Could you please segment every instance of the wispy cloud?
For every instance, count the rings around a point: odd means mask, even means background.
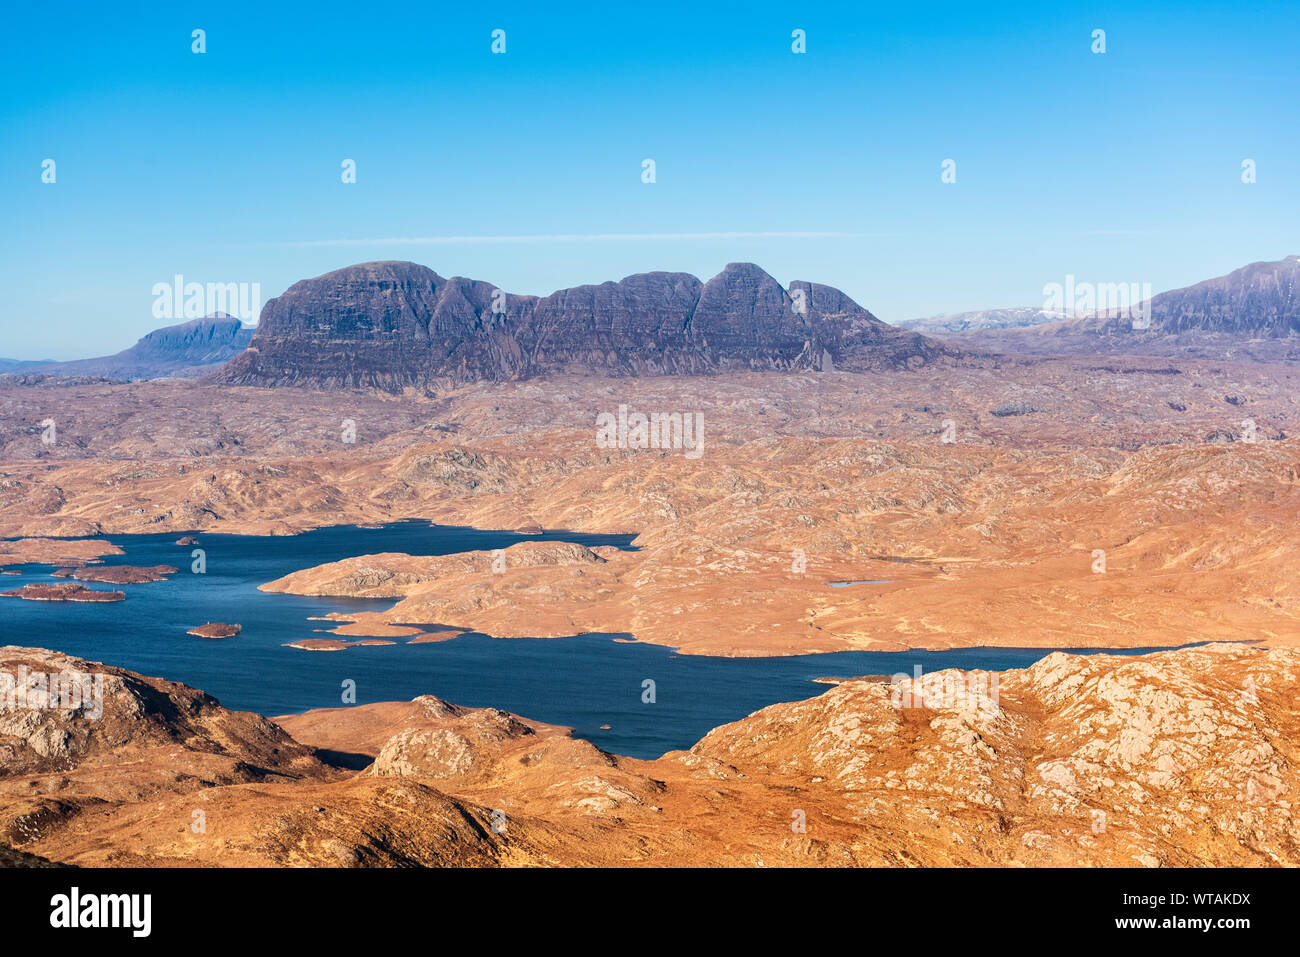
[[[820,231],[734,231],[728,232],[635,233],[544,234],[473,236],[440,236],[305,240],[275,243],[280,246],[333,246],[438,245],[563,243],[713,240],[779,239],[853,239],[888,236],[892,234]]]
[[[920,235],[900,232],[790,231],[721,231],[717,232],[529,234],[505,235],[466,235],[320,239],[314,240],[292,240],[258,244],[279,247],[354,247],[377,246],[523,244],[614,242],[778,240],[861,239],[894,238]],[[1137,235],[1150,234],[1155,230],[1118,228],[1089,230],[1081,232],[1072,229],[1040,231],[1052,234],[1099,236]],[[982,236],[1001,235],[982,229],[977,231],[949,230],[950,235],[968,232]]]
[[[1101,229],[1087,230],[1080,233],[1080,235],[1089,236],[1110,236],[1133,235],[1149,235],[1158,232],[1158,230],[1148,229],[1136,229],[1116,228],[1114,229]]]

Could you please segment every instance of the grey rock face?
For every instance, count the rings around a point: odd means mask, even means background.
[[[1300,256],[1291,256],[1276,262],[1259,262],[1192,286],[1160,294],[1152,298],[1152,328],[1165,333],[1179,333],[1193,331],[1226,333],[1248,337],[1270,338],[1300,335]]]
[[[705,284],[689,274],[660,272],[633,275],[620,281],[560,290],[543,298],[507,294],[488,283],[461,278],[445,279],[426,267],[404,262],[376,262],[354,266],[298,283],[266,305],[249,349],[215,374],[216,380],[233,384],[365,388],[395,391],[562,373],[613,375],[672,375],[748,369],[795,370],[892,368],[918,365],[956,354],[947,346],[884,324],[835,288],[803,282],[792,283],[788,291],[754,264],[732,264]]]

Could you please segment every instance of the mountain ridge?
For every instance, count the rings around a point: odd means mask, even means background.
[[[1290,255],[1280,260],[1255,262],[1210,279],[1154,295],[1141,310],[1131,308],[1130,313],[1146,312],[1147,329],[1131,315],[1116,310],[1019,328],[975,329],[942,334],[947,342],[979,350],[1026,355],[1077,355],[1094,353],[1173,356],[1193,358],[1247,358],[1265,361],[1300,361],[1300,255]]]
[[[801,280],[784,287],[754,263],[732,263],[706,282],[684,272],[637,273],[617,281],[560,289],[544,297],[513,295],[487,282],[459,277],[444,278],[427,267],[408,262],[382,261],[355,265],[301,281],[267,303],[248,350],[213,376],[215,381],[243,385],[304,385],[397,391],[574,372],[627,376],[686,375],[750,369],[794,371],[915,367],[958,354],[952,347],[885,324],[836,288]]]

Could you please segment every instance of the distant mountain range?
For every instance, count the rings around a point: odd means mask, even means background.
[[[457,277],[445,279],[427,267],[408,262],[374,262],[352,266],[298,283],[266,305],[248,350],[213,375],[217,381],[236,384],[368,388],[395,391],[566,373],[610,375],[672,375],[744,370],[860,370],[919,366],[957,353],[939,342],[883,323],[836,288],[798,280],[785,288],[755,264],[733,263],[707,282],[685,273],[654,272],[630,276],[620,281],[560,290],[544,298],[507,294],[490,283]]]
[[[30,363],[14,368],[0,367],[0,373],[15,372],[75,377],[97,376],[128,381],[163,378],[196,378],[216,368],[244,350],[253,336],[253,328],[223,313],[155,330],[142,337],[135,345],[112,356],[62,362]]]
[[[39,366],[51,364],[52,360],[19,360],[4,358],[0,358],[0,374],[16,372]]]
[[[950,334],[975,330],[987,330],[1009,328],[1019,328],[1063,320],[1066,316],[1060,312],[1050,312],[1036,307],[1013,307],[982,310],[907,320],[897,323],[897,327],[930,335]]]
[[[265,306],[256,330],[223,313],[156,330],[114,356],[64,362],[0,359],[0,375],[133,380],[202,377],[233,384],[365,388],[395,391],[566,373],[618,376],[696,374],[742,370],[813,371],[912,368],[973,354],[1076,355],[1109,354],[1300,361],[1300,256],[1255,263],[1219,277],[1151,297],[1148,329],[1115,312],[1070,319],[1034,306],[983,310],[885,324],[836,288],[797,280],[785,288],[754,263],[733,263],[707,282],[685,273],[653,272],[536,297],[509,294],[484,281],[442,277],[427,267],[407,262],[367,262],[296,283]]]
[[[1270,361],[1300,361],[1300,256],[1291,255],[1279,261],[1253,263],[1228,274],[1153,296],[1145,310],[1148,328],[1132,316],[1111,310],[1101,314],[1017,328],[974,327],[935,334],[961,346],[982,351],[1038,355],[1121,354],[1201,358],[1246,358]]]

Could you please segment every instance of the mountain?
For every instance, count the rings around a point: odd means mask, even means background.
[[[1275,338],[1300,336],[1300,256],[1294,255],[1276,262],[1256,262],[1225,275],[1190,286],[1157,295],[1152,300],[1151,318],[1152,332],[1156,334],[1177,334],[1187,332],[1225,333],[1244,338]],[[1103,327],[1109,330],[1132,329],[1128,319],[1109,319]]]
[[[20,371],[65,376],[100,376],[129,381],[162,378],[195,378],[213,370],[244,350],[252,337],[254,330],[233,317],[219,313],[210,316],[155,330],[144,336],[132,347],[110,356],[30,366]]]
[[[1058,321],[1063,318],[1063,314],[1034,307],[1015,307],[981,310],[907,320],[897,323],[897,327],[930,335],[939,335],[963,332],[971,330],[984,330],[1025,327]]]
[[[52,360],[19,360],[4,358],[0,358],[0,374],[11,373],[44,365],[49,364]]]
[[[952,348],[881,322],[837,289],[796,281],[787,290],[755,264],[733,263],[707,282],[685,273],[654,272],[630,276],[620,281],[559,290],[543,298],[505,294],[490,283],[457,277],[445,279],[427,267],[407,262],[374,262],[352,266],[298,283],[265,306],[249,349],[213,377],[232,384],[370,388],[392,391],[566,373],[630,376],[688,375],[733,370],[817,370],[915,367],[955,353]]]
[[[975,349],[1028,354],[1088,354],[1101,353],[1200,358],[1249,358],[1268,361],[1300,361],[1300,256],[1293,255],[1275,262],[1255,262],[1228,274],[1154,296],[1144,308],[1132,310],[1137,314],[1149,309],[1149,328],[1135,327],[1134,317],[1114,311],[1020,329],[974,330],[949,336],[949,340]]]

